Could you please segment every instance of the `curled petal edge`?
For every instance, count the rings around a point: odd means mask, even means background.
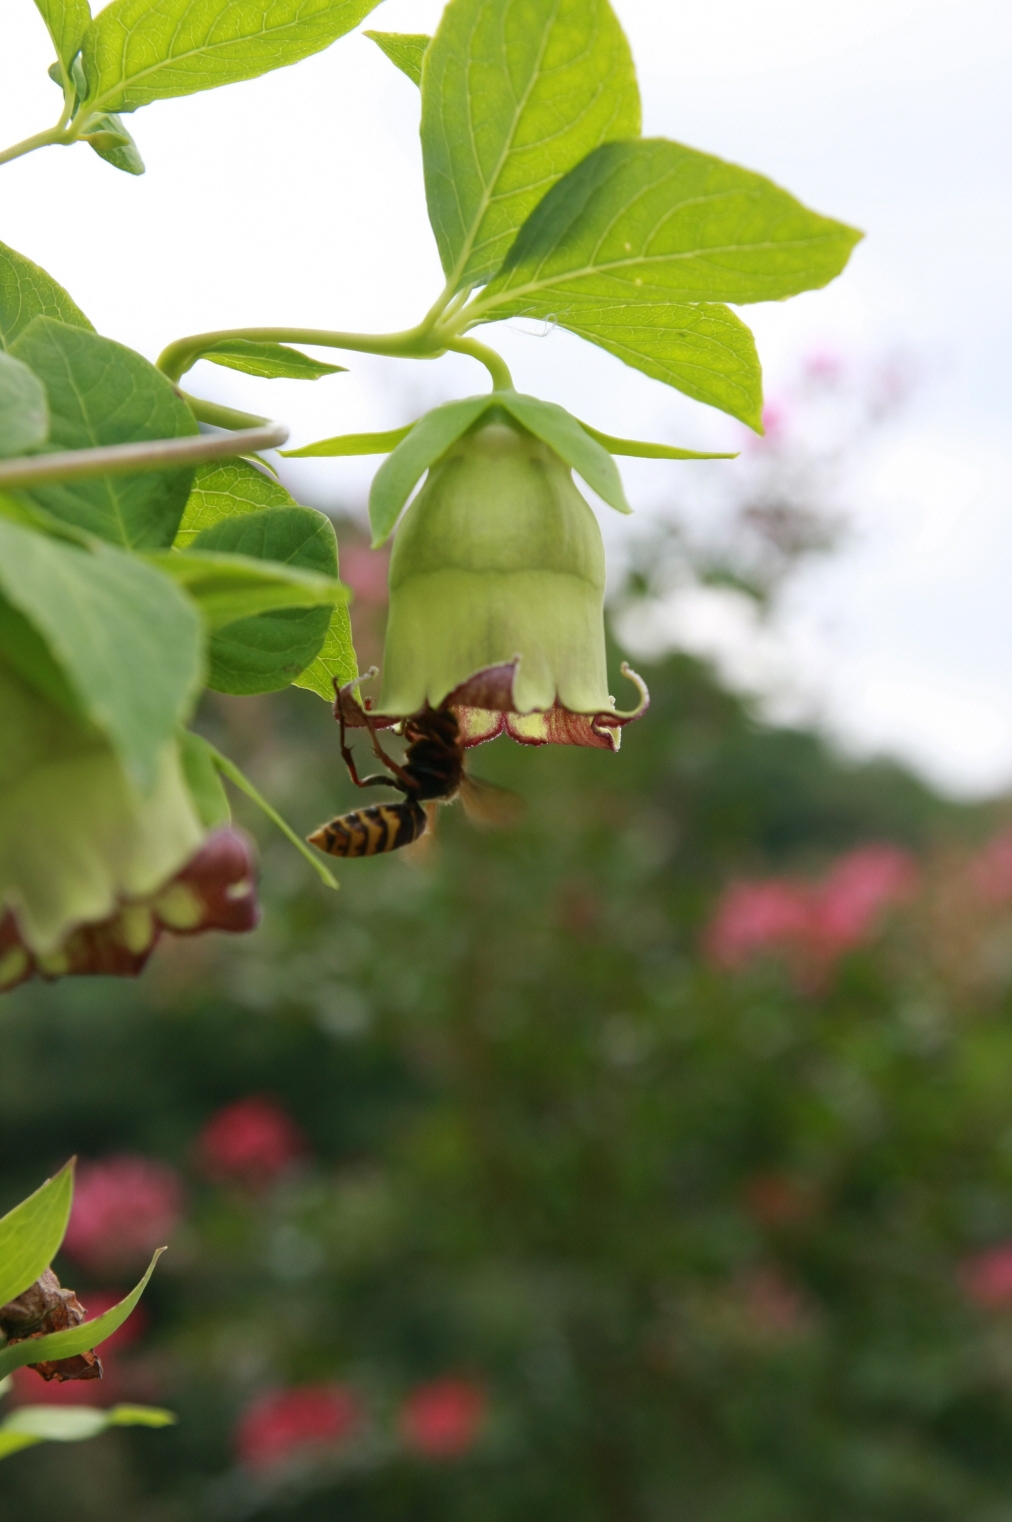
[[[549,709],[518,713],[513,700],[513,688],[520,658],[481,669],[452,691],[439,706],[452,709],[457,716],[462,744],[466,750],[505,734],[519,743],[534,746],[559,744],[619,750],[623,726],[643,716],[651,699],[645,681],[623,661],[621,673],[636,686],[640,699],[632,710],[607,709],[591,713],[575,713],[557,702]],[[377,674],[373,667],[365,675],[335,691],[335,717],[341,712],[347,727],[391,728],[411,715],[375,714],[370,698],[361,699],[357,691],[359,684]]]

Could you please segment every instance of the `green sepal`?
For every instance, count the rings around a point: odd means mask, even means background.
[[[0,1220],[0,1305],[4,1305],[24,1292],[49,1267],[63,1239],[72,1206],[74,1179],[74,1163],[73,1159]]]
[[[416,425],[412,423],[402,427],[382,432],[349,434],[332,437],[297,449],[278,451],[282,456],[295,458],[367,455],[388,453],[404,440]]]
[[[7,458],[26,453],[39,447],[45,442],[49,431],[49,412],[45,388],[29,367],[9,353],[0,349],[0,458]]]
[[[237,339],[219,341],[213,349],[201,353],[200,358],[224,367],[261,378],[285,378],[315,380],[327,375],[346,372],[346,367],[324,363],[284,344]]]
[[[173,1413],[161,1408],[127,1405],[118,1405],[104,1410],[90,1406],[40,1406],[21,1406],[0,1422],[0,1459],[43,1441],[72,1442],[85,1441],[113,1427],[140,1426],[158,1428],[174,1424],[177,1419]]]
[[[314,608],[344,604],[349,592],[333,577],[253,556],[203,549],[199,536],[193,547],[184,551],[154,552],[145,558],[179,584],[198,606],[208,629],[213,633],[235,621],[281,610]]]
[[[574,417],[561,407],[534,397],[510,391],[496,391],[493,400],[509,411],[515,420],[554,450],[607,503],[621,513],[629,514],[632,510],[627,502],[619,473],[610,454]]]
[[[421,86],[422,64],[425,52],[432,39],[428,34],[411,34],[391,33],[368,30],[363,34],[375,43],[394,65],[417,86]]]
[[[180,755],[186,784],[201,822],[209,830],[231,823],[231,809],[215,763],[213,750],[205,739],[193,731],[182,729],[179,734]]]
[[[90,1350],[99,1345],[123,1324],[136,1306],[164,1249],[160,1247],[153,1256],[144,1276],[129,1294],[115,1306],[92,1320],[75,1327],[11,1344],[0,1350],[0,1378],[27,1364],[68,1358]]]
[[[250,799],[281,832],[313,868],[324,884],[333,889],[338,889],[339,884],[327,867],[296,833],[292,828],[255,787],[236,764],[206,741],[218,771]]]
[[[738,452],[722,453],[693,451],[663,444],[624,439],[606,434],[581,421],[579,425],[611,454],[656,459],[679,460],[728,460],[738,458]]]
[[[404,438],[380,467],[373,480],[369,500],[369,514],[373,535],[372,546],[377,548],[389,537],[405,504],[424,472],[486,411],[492,400],[489,394],[447,403],[430,411],[414,424]]]

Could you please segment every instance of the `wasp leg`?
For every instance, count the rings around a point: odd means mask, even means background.
[[[385,785],[401,791],[408,791],[406,784],[396,775],[392,777],[380,774],[373,775],[361,780],[359,776],[353,753],[347,741],[346,728],[342,706],[339,700],[336,706],[339,725],[341,754],[351,779],[356,786],[362,788],[377,785]],[[367,726],[374,748],[383,762],[394,772],[399,774],[401,769],[384,755],[377,745],[372,727],[367,721]]]

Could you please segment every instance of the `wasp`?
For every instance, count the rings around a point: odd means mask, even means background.
[[[517,795],[467,774],[457,718],[450,708],[428,708],[404,721],[402,731],[408,747],[402,764],[384,752],[366,712],[366,723],[374,752],[387,771],[361,778],[347,740],[344,714],[340,696],[335,709],[341,731],[340,752],[353,782],[359,787],[386,786],[403,793],[403,801],[366,807],[337,816],[307,837],[309,842],[330,855],[345,858],[372,856],[412,845],[433,829],[438,805],[460,799],[473,824],[501,827],[517,822],[526,805]]]

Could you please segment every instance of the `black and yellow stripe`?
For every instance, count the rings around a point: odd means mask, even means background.
[[[342,858],[357,858],[386,853],[412,843],[425,832],[428,822],[425,811],[415,802],[407,801],[402,803],[377,805],[347,813],[329,821],[308,837],[308,842],[330,855]]]

